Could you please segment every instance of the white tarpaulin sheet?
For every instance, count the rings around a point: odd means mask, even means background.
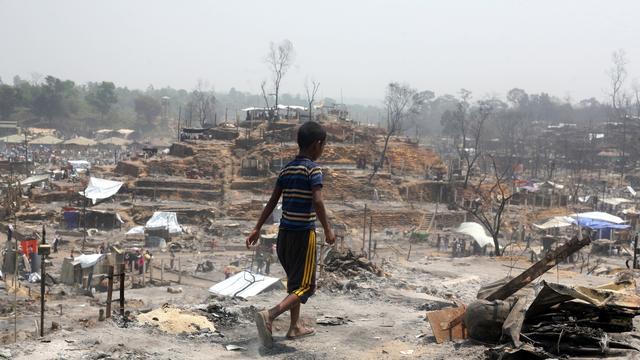
[[[481,247],[488,245],[492,247],[494,246],[493,242],[493,238],[487,235],[483,226],[477,223],[471,222],[464,222],[459,225],[453,232],[470,236],[475,240],[477,244]]]
[[[154,212],[153,216],[148,220],[145,226],[146,229],[168,229],[170,234],[177,234],[182,233],[182,228],[177,220],[177,216],[175,212]]]
[[[603,221],[615,224],[622,224],[626,222],[619,217],[603,212],[586,212],[584,213],[574,214],[570,216],[573,218],[577,218],[593,220]]]
[[[257,295],[266,290],[276,287],[282,287],[282,284],[278,278],[270,277],[245,271],[242,271],[209,288],[209,292],[217,295],[233,297],[237,296],[245,299],[249,297]]]
[[[86,255],[84,254],[78,256],[74,258],[73,263],[74,266],[78,264],[80,264],[83,269],[92,267],[100,261],[105,255],[106,254],[90,254]]]
[[[553,228],[557,228],[571,226],[574,222],[573,218],[562,216],[558,216],[552,218],[541,224],[534,224],[532,225],[538,229],[545,230]]]
[[[631,186],[627,186],[626,189],[633,197],[635,197],[637,193]]]
[[[124,183],[115,181],[91,177],[88,185],[84,192],[79,193],[87,198],[91,199],[94,205],[98,199],[105,199],[110,197],[116,194]]]

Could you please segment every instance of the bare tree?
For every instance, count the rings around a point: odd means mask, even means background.
[[[513,195],[507,189],[507,175],[509,168],[505,167],[504,171],[499,171],[495,160],[492,156],[487,155],[491,164],[493,180],[494,182],[488,190],[483,190],[483,183],[486,179],[486,176],[480,180],[478,184],[473,186],[473,190],[476,198],[468,205],[462,207],[479,222],[492,237],[494,244],[496,256],[501,256],[502,252],[500,248],[499,237],[502,224],[502,217],[506,207]]]
[[[626,138],[627,116],[626,109],[629,102],[628,95],[624,92],[623,87],[627,76],[626,65],[627,63],[625,50],[620,49],[612,53],[612,65],[608,72],[611,88],[610,97],[614,115],[617,119],[622,121],[623,129],[622,128],[621,158],[620,179],[623,180],[626,166]]]
[[[460,145],[457,149],[459,156],[463,162],[465,167],[465,176],[463,186],[466,190],[472,170],[482,153],[480,148],[484,125],[491,113],[491,105],[480,101],[478,108],[470,114],[468,110],[469,106],[468,100],[471,94],[466,90],[462,89],[461,93],[462,101],[458,102],[456,111],[454,116],[460,136]],[[471,143],[468,142],[468,136],[471,136]],[[469,145],[474,146],[469,149]]]
[[[265,88],[266,86],[266,82],[264,79],[261,83],[261,92],[265,103],[265,107],[267,108],[271,107],[269,105],[269,102],[267,92]]]
[[[305,88],[308,107],[309,115],[309,121],[313,121],[313,104],[315,100],[315,97],[319,88],[320,84],[320,83],[313,80],[310,85],[308,81],[308,79],[305,83]]]
[[[288,40],[286,39],[276,45],[275,43],[271,42],[269,51],[265,60],[271,72],[273,91],[275,96],[274,113],[277,112],[277,108],[279,103],[279,97],[281,82],[284,77],[291,66],[293,62],[295,54],[293,44]],[[262,85],[263,95],[266,99],[264,87]]]
[[[193,111],[199,121],[201,127],[205,127],[211,120],[215,120],[215,105],[216,99],[214,95],[204,90],[206,85],[200,80],[197,85],[195,90],[192,93],[192,98],[191,102]]]
[[[387,87],[385,99],[385,103],[387,110],[387,116],[386,131],[383,148],[378,161],[374,163],[373,170],[369,178],[370,184],[378,170],[384,166],[389,141],[391,137],[401,132],[403,127],[403,124],[407,116],[412,113],[420,112],[427,96],[426,92],[418,92],[407,85],[402,85],[396,82],[392,82]]]

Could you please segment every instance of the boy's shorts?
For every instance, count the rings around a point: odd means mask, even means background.
[[[280,229],[278,234],[277,245],[277,252],[278,258],[287,275],[287,290],[289,294],[294,294],[298,296],[303,304],[314,294],[316,285],[316,278],[315,274],[316,270],[316,234],[314,229],[298,231]]]

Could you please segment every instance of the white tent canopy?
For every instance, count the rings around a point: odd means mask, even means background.
[[[541,230],[545,230],[553,228],[558,228],[570,226],[575,222],[572,218],[564,216],[557,216],[548,220],[541,224],[531,224],[536,228]]]
[[[88,185],[86,189],[80,194],[87,198],[91,199],[94,205],[98,199],[105,199],[110,197],[116,194],[119,190],[123,184],[122,182],[103,179],[91,177]]]
[[[460,234],[467,235],[473,238],[476,243],[481,247],[488,246],[494,247],[493,238],[487,235],[483,226],[477,223],[471,222],[464,222],[459,225],[453,232]]]
[[[584,213],[575,214],[569,215],[573,218],[577,218],[594,220],[603,221],[615,224],[622,224],[626,222],[622,218],[603,212],[586,212]]]
[[[178,234],[182,233],[182,228],[178,222],[176,212],[154,212],[153,216],[148,220],[145,226],[146,229],[168,229],[170,234]]]

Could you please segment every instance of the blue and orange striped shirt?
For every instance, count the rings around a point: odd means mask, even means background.
[[[323,179],[321,169],[315,162],[308,158],[303,156],[297,156],[294,160],[288,163],[281,171],[276,184],[282,189],[282,216],[280,224],[281,229],[298,231],[315,229],[316,214],[313,206],[312,197],[312,188],[323,185]]]

